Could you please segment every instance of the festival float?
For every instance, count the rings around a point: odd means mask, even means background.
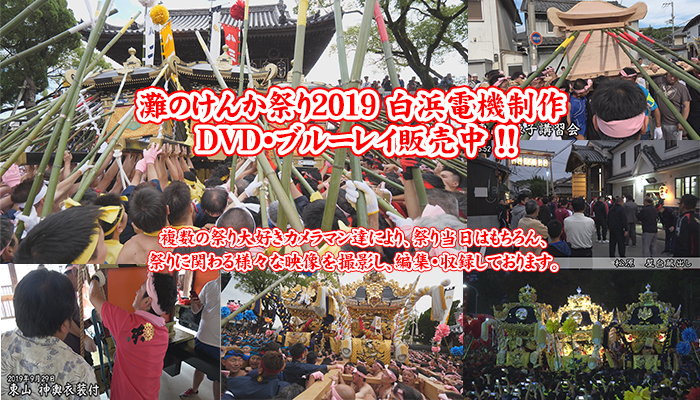
[[[639,294],[639,301],[627,305],[626,310],[620,313],[620,338],[626,351],[624,355],[623,364],[624,368],[643,369],[656,371],[663,366],[670,367],[674,362],[669,351],[673,341],[678,342],[678,311],[669,304],[658,300],[657,293],[651,291],[651,286],[647,283],[645,291]],[[670,340],[670,336],[674,336],[675,340]]]
[[[551,314],[551,306],[541,303],[537,303],[537,291],[532,287],[527,285],[519,290],[518,302],[506,303],[499,307],[494,306],[494,312],[495,320],[486,321],[486,326],[492,325],[494,329],[494,334],[497,345],[497,355],[496,364],[502,366],[525,367],[529,364],[536,365],[541,364],[540,357],[545,355],[546,339],[542,334],[543,326],[542,322],[547,315]]]
[[[582,294],[581,288],[577,288],[577,294],[569,296],[567,304],[559,308],[547,322],[546,327],[555,343],[553,350],[548,355],[549,366],[558,370],[560,366],[568,370],[591,370],[601,365],[602,355],[602,342],[603,328],[608,326],[613,318],[613,313],[606,311],[599,305],[591,301],[590,295]]]

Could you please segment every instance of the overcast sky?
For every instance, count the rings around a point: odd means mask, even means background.
[[[331,45],[336,43],[336,37],[334,36],[323,54],[306,78],[310,81],[321,81],[335,85],[340,77],[338,58],[337,53],[331,54]],[[119,26],[124,25],[135,12],[143,11],[143,7],[135,0],[114,0],[114,7],[120,11],[108,19],[107,23]],[[467,75],[467,64],[461,61],[461,57],[455,56],[445,57],[445,62],[441,65],[431,64],[432,68],[444,76],[449,72],[455,77]],[[88,1],[93,12],[97,12],[97,0],[67,0],[69,8],[73,10],[76,20],[88,20],[90,15],[87,10],[86,2]],[[169,9],[196,9],[209,8],[212,2],[205,0],[165,0],[161,3]],[[381,80],[386,74],[385,68],[379,69],[366,63],[362,76],[369,75],[372,79]],[[362,16],[356,13],[343,16],[343,24],[346,29],[351,26],[360,24]],[[407,82],[415,74],[409,67],[398,71],[403,79]],[[278,0],[250,0],[249,5],[255,5],[275,4]],[[214,6],[222,5],[229,8],[236,0],[213,1]],[[294,0],[284,0],[291,15],[296,4]],[[352,63],[355,53],[351,51],[348,55],[348,68],[352,68]],[[136,22],[143,25],[143,13]],[[124,60],[113,60],[122,64],[128,57],[125,53]],[[296,15],[292,15],[292,19],[296,19]],[[207,43],[209,38],[204,38]]]

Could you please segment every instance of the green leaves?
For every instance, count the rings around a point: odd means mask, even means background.
[[[27,79],[33,82],[32,87],[25,92],[24,99],[33,101],[35,95],[48,87],[47,71],[56,65],[64,52],[78,47],[80,43],[80,34],[76,33],[68,38],[29,57],[5,68],[0,73],[0,95],[5,103],[14,102],[21,89],[23,82]],[[75,19],[72,11],[68,9],[66,0],[51,0],[33,13],[21,24],[0,39],[0,55],[5,56],[13,55],[30,48],[76,25]],[[32,0],[4,0],[2,6],[3,20],[9,21],[30,4]]]

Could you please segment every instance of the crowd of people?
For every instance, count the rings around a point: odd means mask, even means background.
[[[637,247],[637,225],[641,225],[641,244],[643,257],[671,256],[688,258],[700,256],[700,224],[695,212],[698,200],[696,196],[689,194],[683,195],[680,201],[677,214],[661,200],[657,203],[650,197],[645,197],[641,206],[631,197],[623,196],[605,196],[595,197],[588,201],[579,196],[573,199],[554,197],[539,197],[531,199],[529,193],[520,193],[510,204],[501,199],[498,205],[499,228],[533,230],[539,235],[548,240],[547,252],[555,257],[600,257],[604,254],[594,254],[593,248],[594,242],[608,244],[608,257],[625,257],[627,246]],[[659,223],[665,232],[664,251],[658,255],[658,239]],[[524,252],[529,251],[540,254],[541,248],[519,249]]]
[[[223,360],[222,399],[244,398],[249,399],[266,399],[291,400],[317,381],[326,379],[325,375],[330,371],[336,370],[340,373],[331,374],[332,386],[323,398],[337,400],[336,395],[344,400],[363,399],[424,400],[423,392],[426,384],[425,378],[420,378],[419,374],[424,374],[432,380],[443,384],[446,390],[444,396],[449,399],[461,399],[462,378],[462,363],[450,361],[445,355],[434,355],[411,350],[409,356],[409,363],[403,364],[392,360],[390,364],[385,364],[380,360],[375,360],[371,363],[358,362],[354,364],[330,352],[309,350],[303,343],[297,343],[287,347],[281,347],[278,343],[270,341],[259,349],[252,349],[248,346],[240,346],[226,347]],[[366,380],[374,377],[371,383]]]
[[[67,152],[53,204],[44,204],[47,182],[41,182],[41,189],[31,205],[26,203],[32,186],[36,179],[46,180],[49,176],[39,174],[30,166],[21,167],[13,166],[3,177],[0,221],[3,231],[3,261],[24,264],[53,263],[146,264],[150,251],[171,251],[183,254],[205,250],[220,254],[229,251],[239,251],[247,249],[162,248],[157,234],[166,226],[176,228],[209,229],[214,226],[253,230],[264,225],[275,228],[280,204],[269,195],[267,180],[258,177],[256,163],[240,157],[237,170],[242,171],[235,180],[226,164],[207,171],[208,177],[202,183],[185,149],[178,145],[152,144],[141,153],[113,154],[94,175],[94,179],[78,203],[72,199],[80,183],[79,179],[92,167],[87,164],[74,171],[76,165]],[[466,197],[462,192],[464,173],[438,163],[431,168],[423,165],[416,158],[400,158],[400,166],[366,153],[361,163],[366,169],[362,181],[351,181],[343,176],[332,226],[333,230],[339,229],[339,224],[357,226],[355,203],[360,191],[366,195],[370,228],[378,229],[399,226],[409,234],[414,225],[465,227],[459,217],[466,218]],[[311,229],[320,228],[332,170],[331,164],[327,162],[322,168],[301,168],[307,187],[294,175],[290,190],[297,211],[305,227]],[[414,170],[420,173],[427,191],[428,204],[439,207],[440,218],[422,218],[413,175]],[[394,254],[401,249],[381,248],[383,262],[392,262]],[[19,221],[24,221],[23,239],[17,240],[12,235]],[[262,221],[259,192],[262,188],[268,221]],[[378,198],[383,199],[395,209],[389,212],[378,207]],[[40,217],[47,206],[52,210],[46,218]],[[29,216],[21,215],[28,207],[31,211]]]
[[[630,139],[679,140],[688,138],[686,130],[677,116],[682,116],[696,132],[700,132],[700,92],[675,76],[654,64],[646,65],[641,57],[638,62],[650,75],[662,93],[655,92],[639,70],[632,66],[623,68],[616,77],[600,76],[593,79],[564,80],[560,87],[569,97],[569,113],[555,125],[538,122],[532,125],[521,124],[521,132],[526,133],[534,140],[569,139],[587,140]],[[500,70],[492,70],[486,73],[483,82],[475,75],[469,77],[469,86],[473,88],[495,86],[505,90],[515,86],[521,86],[528,78],[532,78],[529,86],[536,89],[557,84],[559,77],[554,68],[548,67],[537,76],[527,75],[520,70],[507,76]],[[700,78],[700,71],[683,61],[671,60],[674,64],[688,72],[696,78]],[[670,109],[661,98],[662,94],[669,100],[674,110]]]
[[[381,81],[377,80],[370,81],[370,76],[365,76],[360,86],[362,88],[373,88],[379,91],[383,91],[385,93],[390,94],[394,88],[388,75],[386,75]],[[454,80],[451,73],[446,74],[443,78],[433,77],[433,86],[444,90],[448,90],[454,86],[455,86]],[[422,84],[414,75],[407,83],[397,74],[399,81],[399,87],[404,88],[410,92],[423,88]],[[338,86],[341,86],[341,82],[339,79]]]

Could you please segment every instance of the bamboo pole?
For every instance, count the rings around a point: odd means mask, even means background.
[[[258,193],[258,198],[260,202],[260,211],[262,227],[267,229],[269,226],[267,212],[267,200],[265,195],[267,191],[267,188],[264,184],[260,189]],[[257,168],[258,172],[258,179],[263,182],[264,179],[264,175],[262,167],[256,159]]]
[[[404,186],[392,181],[387,178],[372,171],[365,167],[361,167],[361,170],[369,175],[370,175],[379,180],[402,191],[404,190]],[[331,163],[335,160],[326,154],[321,154],[322,157],[327,161]],[[342,170],[344,167],[344,162],[348,160],[343,160],[343,164],[341,164],[339,168]],[[334,157],[339,157],[337,150]]]
[[[527,87],[532,81],[537,76],[563,51],[573,42],[578,35],[579,35],[580,31],[574,31],[568,38],[563,41],[547,59],[546,61],[539,66],[535,72],[530,75],[519,87],[523,88]]]
[[[16,120],[35,112],[45,109],[51,105],[52,101],[47,101],[37,105],[24,111],[17,113],[10,117],[0,120],[0,126],[2,126]]]
[[[29,216],[33,207],[33,203],[36,196],[43,184],[43,180],[41,176],[35,176],[35,177],[26,202],[26,204],[30,206],[24,208],[23,215]],[[46,168],[51,157],[53,149],[61,131],[54,129],[48,144],[47,149],[44,154],[36,171],[44,171]],[[17,239],[21,239],[24,228],[24,222],[20,220],[17,225],[15,232]],[[45,203],[47,208],[51,209],[52,205]],[[60,156],[55,158],[61,158]]]
[[[346,147],[336,150],[334,159],[323,157],[333,165],[328,189],[326,193],[326,202],[322,219],[321,229],[326,232],[331,230],[340,188],[340,182],[347,152]],[[342,12],[340,0],[334,0],[334,16],[336,31],[337,48],[339,57],[338,59],[342,86],[347,89],[350,86],[343,26],[342,21]]]
[[[22,11],[10,21],[4,25],[0,29],[0,37],[4,37],[13,29],[19,24],[24,21],[27,17],[45,4],[49,0],[36,0]]]
[[[592,34],[593,30],[590,30],[584,39],[581,45],[574,55],[571,61],[555,85],[557,88],[561,88],[561,86],[566,79],[570,71],[573,67],[577,61],[580,55],[585,48]]]
[[[91,25],[91,21],[85,21],[45,41],[19,53],[0,61],[0,68],[19,61],[51,45],[53,45],[70,36],[86,28]],[[110,16],[117,13],[117,9],[112,9],[109,14]]]
[[[247,44],[247,37],[249,26],[249,0],[246,0],[245,3],[244,13],[243,28],[243,39],[241,45],[241,51],[239,59],[239,80],[238,89],[237,93],[239,97],[243,94],[244,87],[243,86],[244,78],[244,74],[245,58],[247,54],[246,50]]]
[[[388,72],[393,88],[400,87],[400,84],[396,69],[395,60],[391,48],[391,44],[388,39],[388,34],[380,6],[378,1],[375,0],[374,9],[374,15],[381,41],[385,60],[387,65]]]
[[[209,50],[199,32],[200,31],[195,31],[195,34],[201,46],[212,69],[220,87],[222,91],[228,87],[216,65],[216,61],[213,58]]]
[[[109,156],[121,137],[126,128],[133,118],[134,116],[135,106],[132,106],[116,125],[114,128],[119,127],[105,150],[97,161],[92,169],[88,171],[86,176],[84,176],[76,193],[73,197],[74,200],[79,202],[92,181],[95,177],[96,172],[100,169],[102,165]],[[150,86],[156,86],[168,68],[167,62],[161,69],[161,70]],[[104,137],[108,137],[105,134]]]
[[[221,319],[221,328],[225,327],[233,318],[253,305],[256,301],[260,299],[270,292],[275,289],[275,287],[283,282],[295,274],[296,272],[290,271],[279,279],[270,285],[264,290],[249,301],[230,314],[226,317]]]
[[[24,139],[22,143],[18,146],[14,152],[4,164],[0,168],[0,177],[2,177],[9,168],[25,150],[27,146],[29,146],[30,142],[34,140],[41,130],[49,121],[62,105],[66,98],[65,94],[58,99],[50,110],[44,114],[44,116],[41,120]]]
[[[625,26],[625,29],[633,33],[639,37],[644,39],[649,42],[657,46],[663,50],[694,67],[696,69],[700,69],[700,65],[699,65],[691,60],[672,50],[664,45],[653,39],[648,37],[640,32],[637,31],[628,26]]]
[[[400,87],[400,84],[396,68],[394,57],[391,49],[391,45],[388,39],[388,33],[384,21],[381,9],[378,1],[375,0],[374,10],[374,14],[382,45],[385,59],[391,82],[394,88]],[[416,192],[421,210],[428,204],[427,195],[420,169],[418,168],[412,168],[413,179]]]
[[[696,90],[700,91],[700,81],[692,75],[685,71],[681,68],[669,62],[663,57],[655,54],[653,50],[640,43],[636,45],[632,43],[629,39],[635,39],[628,34],[622,35],[620,30],[612,30],[617,33],[617,36],[612,36],[617,38],[618,42],[634,50],[660,65],[668,72],[682,80],[689,86],[693,87]]]
[[[75,75],[75,79],[70,88],[68,94],[57,123],[56,130],[61,130],[61,136],[56,151],[57,156],[54,158],[54,162],[50,177],[45,199],[45,203],[49,205],[43,208],[42,213],[42,217],[48,216],[51,211],[63,159],[62,155],[66,148],[68,136],[75,111],[75,107],[83,78],[88,66],[97,42],[105,23],[111,2],[106,1],[90,34],[83,57]]]
[[[20,134],[35,124],[38,120],[45,115],[37,113],[34,117],[24,123],[18,128],[11,132],[0,144],[0,148],[6,149],[10,146],[15,145],[16,141]]]
[[[292,88],[295,89],[301,84],[302,79],[304,55],[307,11],[308,7],[308,0],[300,0],[299,2],[297,23],[295,41],[295,47],[292,74]],[[291,182],[291,175],[293,158],[293,154],[289,154],[283,158],[281,173],[281,178],[283,182]],[[280,209],[278,215],[278,227],[286,232],[287,216],[284,210]],[[289,194],[289,187],[285,187],[285,192]]]
[[[657,93],[659,98],[666,106],[683,127],[691,138],[696,140],[700,140],[700,137],[690,125],[687,121],[673,105],[660,89],[657,84],[653,81],[649,75],[639,63],[621,43],[618,38],[615,37],[619,46],[634,64],[650,85],[655,92]]]
[[[396,210],[391,204],[387,202],[381,197],[377,196],[378,203],[380,207],[386,211],[390,211],[400,216],[402,214]],[[338,169],[341,173],[343,175],[351,179],[351,175],[350,171],[345,170],[342,164]],[[324,154],[321,155],[327,160],[331,160],[331,158]],[[336,156],[335,161],[339,158]],[[335,204],[333,208],[335,209]]]
[[[262,153],[256,156],[257,160],[261,165],[263,170],[264,175],[268,178],[268,183],[272,185],[273,189],[278,195],[280,210],[284,208],[286,212],[290,217],[289,222],[294,230],[301,232],[304,228],[304,227],[294,205],[290,199],[289,196],[283,195],[285,193],[279,179],[267,158]],[[311,247],[307,244],[302,246],[303,251],[311,250]]]
[[[357,46],[350,76],[349,88],[359,88],[359,84],[361,77],[365,56],[367,52],[374,8],[375,4],[371,1],[367,1],[365,5],[362,21],[358,38]],[[359,196],[356,203],[356,208],[358,216],[358,226],[367,227],[368,220],[366,210],[366,200],[363,193],[359,190]],[[362,180],[359,159],[351,157],[351,167],[353,180]],[[351,123],[347,121],[343,121],[340,128],[340,132],[349,132],[351,127]]]

